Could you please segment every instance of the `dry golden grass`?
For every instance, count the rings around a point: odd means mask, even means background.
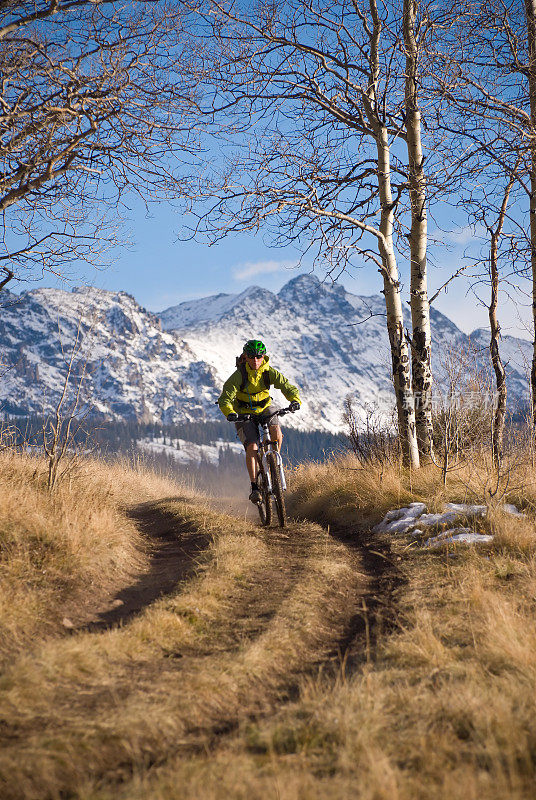
[[[335,492],[336,503],[320,502],[332,524],[346,525],[351,511],[347,498],[354,497],[355,520],[362,525],[379,520],[388,509],[419,499],[439,508],[444,500],[487,503],[491,506],[486,526],[495,535],[492,545],[480,551],[462,547],[439,553],[408,548],[411,537],[399,536],[393,542],[393,555],[405,584],[398,597],[399,630],[380,641],[372,666],[320,698],[313,715],[338,741],[330,767],[340,776],[325,796],[342,797],[348,781],[365,797],[496,798],[533,796],[536,766],[536,529],[533,514],[536,481],[534,471],[525,464],[509,464],[498,481],[484,458],[459,470],[445,492],[433,467],[414,475],[391,469],[368,476],[357,470],[349,477],[352,458],[337,465],[301,469],[297,509],[307,516],[340,475],[344,491]],[[511,501],[528,512],[524,519],[503,513],[498,506]],[[301,720],[310,700],[295,706]],[[317,797],[315,791],[302,794],[290,792],[281,796]]]
[[[351,796],[379,800],[426,798],[473,800],[534,797],[536,750],[536,632],[533,586],[534,563],[519,561],[515,586],[496,574],[494,552],[488,560],[471,551],[451,560],[440,554],[412,554],[403,565],[408,585],[399,597],[400,629],[379,643],[371,663],[338,681],[321,677],[302,681],[299,698],[273,715],[245,724],[234,738],[225,742],[212,757],[174,758],[150,773],[138,776],[119,797],[133,799],[171,800],[179,794],[184,800],[262,797],[273,797],[282,800],[342,800]]]
[[[46,468],[43,461],[4,451],[0,456],[0,664],[40,637],[66,631],[62,622],[75,614],[78,607],[91,599],[95,604],[113,587],[125,582],[146,565],[146,552],[136,527],[121,510],[123,505],[136,499],[143,500],[176,492],[178,487],[154,475],[120,465],[109,466],[94,461],[82,462],[52,493],[46,490]]]
[[[440,506],[445,499],[464,499],[468,491],[461,481],[456,489],[444,490],[439,481],[437,468],[433,466],[426,467],[413,474],[399,467],[386,467],[380,464],[363,466],[354,456],[348,455],[332,461],[327,465],[312,463],[302,465],[295,470],[292,476],[292,509],[297,515],[339,526],[362,524],[367,526],[380,520],[388,510],[416,501],[427,502],[431,507]]]
[[[489,453],[479,452],[475,457],[459,465],[448,474],[447,485],[443,487],[439,468],[432,464],[414,472],[403,468],[399,465],[363,464],[350,454],[324,464],[307,463],[300,466],[292,473],[292,511],[298,515],[338,526],[362,524],[369,525],[380,520],[388,510],[416,501],[425,502],[431,510],[442,508],[445,502],[456,502],[486,504],[494,509],[505,503],[513,503],[521,510],[536,513],[536,471],[525,458],[505,460],[498,477]]]
[[[289,527],[285,533],[265,533],[248,523],[210,511],[199,498],[153,502],[153,514],[172,526],[186,546],[189,537],[203,537],[204,549],[198,553],[196,570],[175,590],[154,602],[123,625],[104,632],[77,632],[66,638],[51,636],[20,655],[4,670],[0,683],[0,795],[4,798],[36,798],[66,796],[95,796],[100,785],[114,794],[118,784],[147,769],[147,765],[172,758],[177,753],[210,749],[218,731],[233,729],[253,716],[272,713],[303,674],[332,656],[359,607],[358,586],[367,583],[357,570],[358,560],[345,546],[334,544],[320,527],[311,524]],[[103,466],[101,472],[85,473],[86,486],[107,476],[115,485],[111,503],[120,517],[124,492],[120,484],[133,476],[114,476]]]
[[[293,524],[285,534],[263,531],[242,520],[215,513],[194,496],[173,499],[172,487],[123,471],[100,466],[84,479],[87,496],[108,485],[110,507],[123,523],[131,526],[122,509],[126,501],[161,496],[169,498],[152,504],[156,513],[175,520],[182,542],[199,535],[206,539],[194,572],[178,587],[120,626],[107,631],[43,638],[31,651],[19,654],[0,677],[0,796],[7,798],[73,797],[88,800],[214,800],[272,798],[279,800],[394,800],[496,800],[533,798],[536,775],[536,482],[532,468],[514,463],[497,481],[484,458],[451,474],[445,490],[434,466],[411,475],[399,469],[360,469],[354,459],[301,467],[293,477],[292,511],[299,517],[357,531],[357,550],[336,541],[311,521]],[[461,547],[427,551],[404,535],[367,545],[384,551],[387,574],[398,581],[394,606],[386,608],[381,582],[371,586],[359,557],[359,540],[388,510],[420,499],[438,510],[445,501],[486,503],[491,509],[483,528],[494,533],[493,544],[479,549]],[[362,629],[348,665],[343,652],[350,625],[361,616],[369,622],[373,635],[368,652]],[[527,516],[514,518],[500,510],[504,502],[515,502]],[[137,531],[132,539],[134,559],[145,557]],[[372,594],[378,594],[376,612],[361,603]],[[374,614],[381,611],[391,627],[374,625]],[[110,553],[102,555],[101,570],[107,570]]]

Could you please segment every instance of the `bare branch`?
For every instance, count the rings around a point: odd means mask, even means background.
[[[434,302],[442,291],[454,280],[458,277],[469,268],[470,264],[466,264],[461,267],[442,284],[429,300],[430,305]]]
[[[180,175],[181,165],[197,153],[193,122],[202,67],[201,46],[189,43],[183,27],[186,5],[178,0],[169,3],[141,2],[119,6],[110,0],[95,3],[88,0],[15,0],[5,9],[0,35],[0,156],[0,206],[4,252],[0,252],[0,261],[9,259],[15,279],[22,279],[36,267],[61,273],[71,247],[70,262],[82,259],[97,264],[105,251],[118,242],[119,222],[125,195],[134,192],[149,201],[181,196],[188,174]]]

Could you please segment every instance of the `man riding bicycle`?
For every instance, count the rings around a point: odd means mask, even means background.
[[[269,358],[266,354],[266,348],[261,340],[248,340],[244,346],[242,355],[237,359],[237,369],[224,384],[218,403],[220,409],[229,421],[235,421],[238,436],[242,442],[246,451],[246,464],[251,483],[251,492],[248,498],[254,503],[259,503],[262,497],[257,484],[257,452],[259,444],[259,434],[257,422],[275,413],[278,409],[273,403],[269,390],[271,386],[278,388],[290,403],[290,410],[297,411],[301,404],[298,388],[294,386],[280,373],[269,365]],[[277,449],[280,450],[283,437],[277,415],[269,425],[270,438],[277,443]],[[249,414],[253,419],[245,421],[238,421],[238,415]]]

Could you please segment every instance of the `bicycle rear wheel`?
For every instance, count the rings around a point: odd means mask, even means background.
[[[266,457],[270,472],[272,487],[272,492],[274,496],[279,524],[282,528],[286,526],[286,511],[284,497],[283,493],[279,468],[276,457],[274,453],[267,453]]]
[[[272,518],[272,512],[271,495],[268,491],[267,481],[265,474],[261,469],[257,476],[257,485],[262,496],[262,501],[257,505],[260,519],[263,526],[267,527],[271,524]]]

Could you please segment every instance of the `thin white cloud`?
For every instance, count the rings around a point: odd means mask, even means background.
[[[463,226],[448,232],[441,233],[439,232],[435,232],[435,237],[439,239],[442,238],[452,244],[458,246],[464,246],[468,244],[476,238],[481,238],[485,232],[485,228],[479,224],[475,226]]]
[[[268,274],[282,271],[286,269],[290,269],[297,266],[295,262],[287,260],[282,261],[270,260],[265,261],[249,262],[238,264],[233,270],[233,278],[238,281],[242,280],[246,280],[262,274]]]
[[[199,291],[195,292],[165,292],[147,296],[143,304],[152,312],[159,313],[163,310],[189,300],[199,299],[207,296],[211,292],[205,291]]]

